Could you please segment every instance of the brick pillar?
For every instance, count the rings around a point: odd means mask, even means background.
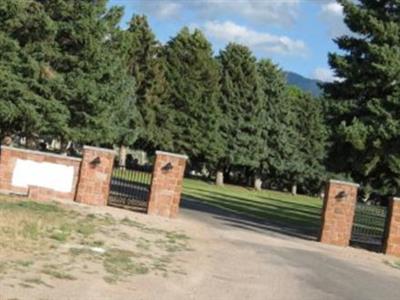
[[[77,202],[93,205],[103,206],[107,205],[109,192],[110,183],[114,160],[115,152],[111,150],[100,148],[85,146],[83,150],[83,156],[79,178],[77,192],[75,200]]]
[[[153,173],[147,210],[147,213],[151,215],[156,215],[173,218],[177,216],[179,208],[184,173],[187,157],[185,156],[165,152],[157,151]]]
[[[12,151],[9,147],[1,146],[0,167],[0,190],[5,191],[10,191],[12,190],[12,186],[11,184],[12,180],[13,170],[15,164],[15,160],[16,160],[12,155]]]
[[[351,183],[333,180],[330,180],[326,186],[324,202],[322,214],[322,222],[319,241],[323,243],[347,247],[348,246],[351,238],[351,234],[357,198],[358,184]]]
[[[384,253],[389,255],[400,256],[400,198],[392,198],[389,203],[388,210],[388,219],[386,231],[387,233],[384,249]]]

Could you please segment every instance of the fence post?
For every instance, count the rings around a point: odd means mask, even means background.
[[[334,180],[330,180],[326,186],[324,201],[321,219],[321,227],[319,241],[323,243],[347,247],[350,244],[351,234],[357,198],[358,184]]]
[[[390,199],[388,209],[388,217],[386,230],[386,234],[384,246],[384,253],[389,255],[400,256],[400,198],[394,197]]]
[[[79,178],[77,192],[75,200],[77,202],[93,205],[97,205],[102,206],[107,205],[109,192],[110,181],[114,162],[115,152],[112,150],[94,147],[84,146],[83,152],[83,156]]]
[[[173,218],[177,216],[179,209],[185,167],[186,165],[187,156],[170,153],[159,151],[157,151],[153,172],[148,202],[147,213],[151,215],[156,215]]]

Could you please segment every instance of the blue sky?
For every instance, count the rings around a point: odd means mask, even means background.
[[[163,43],[173,36],[184,26],[201,29],[206,35],[212,44],[216,54],[230,41],[238,42],[249,46],[258,58],[270,58],[284,70],[293,71],[307,77],[328,81],[334,79],[327,63],[327,54],[331,51],[337,51],[336,45],[332,42],[333,38],[347,32],[343,22],[342,7],[333,0],[110,0],[109,5],[125,6],[125,15],[121,26],[125,27],[133,14],[144,14],[148,16],[150,24],[158,39]]]

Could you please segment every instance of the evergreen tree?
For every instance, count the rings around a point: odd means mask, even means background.
[[[121,120],[121,109],[134,110],[134,85],[115,49],[115,38],[118,32],[118,25],[123,11],[119,8],[106,9],[106,0],[96,1],[39,0],[25,1],[17,1],[5,0],[0,3],[0,40],[2,51],[0,65],[0,75],[2,79],[2,98],[0,110],[2,117],[2,131],[10,133],[16,133],[31,139],[45,135],[67,141],[95,144],[109,144],[116,141],[129,122],[125,118]]]
[[[342,53],[330,53],[328,62],[342,80],[325,85],[325,93],[330,99],[329,114],[327,118],[332,129],[332,138],[333,146],[330,152],[329,166],[331,170],[349,175],[356,181],[361,183],[368,188],[377,190],[387,194],[398,195],[400,191],[400,86],[400,41],[399,37],[400,27],[400,0],[362,0],[355,2],[348,0],[341,0],[345,17],[345,22],[354,35],[345,35],[335,40]]]
[[[51,41],[55,34],[55,23],[48,17],[40,4],[32,1],[17,1],[5,0],[0,3],[0,121],[1,136],[17,134],[30,140],[40,135],[62,136],[68,133],[67,122],[69,114],[67,107],[56,97],[59,90],[60,78],[49,65],[45,57],[52,49]]]
[[[219,164],[227,170],[233,166],[240,169],[245,175],[245,179],[248,183],[254,172],[260,167],[260,162],[264,154],[264,127],[263,123],[266,119],[265,108],[265,99],[263,98],[257,68],[256,59],[247,47],[237,44],[231,43],[225,49],[220,52],[219,59],[222,68],[221,89],[220,108],[223,113],[221,130],[227,145],[223,158]]]
[[[287,102],[285,97],[286,81],[285,76],[281,70],[269,60],[264,59],[257,62],[257,69],[259,74],[260,84],[266,112],[266,117],[263,123],[264,129],[264,150],[260,166],[259,175],[268,183],[280,174],[284,173],[284,154],[288,143],[286,123],[284,121],[288,114],[290,107]],[[256,188],[260,189],[261,182],[258,180]]]
[[[171,114],[173,118],[173,123],[170,129],[173,137],[172,141],[174,151],[188,154],[193,164],[206,163],[210,166],[214,165],[223,151],[224,143],[220,136],[219,127],[221,114],[218,105],[220,88],[219,83],[219,69],[218,64],[213,57],[211,45],[200,31],[196,30],[191,34],[188,28],[183,28],[176,37],[169,41],[165,48],[165,57],[167,65],[167,77],[170,87],[170,96]]]
[[[114,143],[121,138],[121,130],[126,129],[127,119],[121,119],[121,109],[130,110],[135,110],[134,101],[134,83],[127,73],[123,61],[114,48],[118,31],[118,24],[122,16],[122,9],[118,8],[107,9],[105,0],[70,1],[66,0],[43,0],[42,3],[45,10],[56,26],[56,33],[54,39],[54,52],[46,58],[52,68],[63,77],[62,93],[58,96],[68,107],[70,114],[69,122],[70,134],[63,138],[78,142],[97,145]]]
[[[282,179],[287,181],[292,187],[292,193],[296,194],[298,185],[302,186],[303,191],[310,192],[315,192],[319,190],[321,184],[324,180],[324,168],[323,164],[326,153],[326,146],[327,132],[322,112],[321,102],[308,93],[306,93],[294,87],[287,87],[286,99],[289,104],[289,110],[286,119],[286,137],[287,137],[284,167]]]
[[[264,153],[260,168],[262,177],[270,187],[285,189],[286,185],[291,185],[293,194],[297,193],[297,184],[306,192],[316,192],[324,178],[324,172],[323,161],[325,157],[327,132],[322,112],[321,101],[302,91],[297,88],[287,85],[283,72],[269,60],[260,60],[258,64],[258,71],[260,78],[260,82],[266,107],[266,118],[264,122]]]
[[[141,126],[142,122],[140,113],[137,108],[136,97],[136,82],[131,76],[128,58],[129,40],[124,29],[122,30],[116,27],[120,21],[123,8],[117,7],[110,8],[115,12],[110,12],[107,16],[107,21],[111,29],[112,35],[107,36],[107,46],[112,50],[112,54],[121,58],[120,62],[122,63],[121,74],[120,80],[125,81],[123,85],[124,89],[122,92],[123,97],[120,98],[119,104],[115,108],[115,117],[118,122],[115,143],[119,148],[118,162],[119,166],[124,167],[126,166],[127,147],[137,141],[141,133]]]
[[[125,43],[122,50],[126,60],[126,64],[129,70],[129,74],[132,75],[136,83],[136,97],[137,107],[140,113],[140,122],[137,129],[141,135],[135,145],[145,150],[153,150],[156,148],[171,149],[171,135],[167,129],[171,120],[168,110],[168,88],[165,73],[165,63],[161,52],[162,48],[151,29],[145,16],[139,16],[137,15],[132,17],[128,30],[124,33]]]

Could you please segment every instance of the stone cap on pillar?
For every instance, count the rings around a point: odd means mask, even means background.
[[[115,155],[116,153],[116,151],[111,149],[104,148],[91,146],[84,145],[83,147],[84,151],[85,149],[97,151],[106,152],[110,153]]]
[[[396,201],[400,201],[400,197],[392,197],[392,200],[398,202]]]
[[[39,155],[45,156],[58,158],[71,160],[80,161],[82,160],[82,158],[70,156],[63,155],[49,152],[46,152],[28,149],[18,148],[13,147],[9,146],[2,145],[1,144],[0,149],[6,149],[14,151],[26,153],[30,154]]]
[[[356,188],[360,187],[360,185],[356,183],[344,181],[339,180],[335,180],[331,179],[330,181],[329,179],[329,183],[341,184],[353,186],[358,187]]]
[[[189,156],[180,154],[173,153],[162,151],[156,151],[156,155],[166,155],[174,157],[181,158],[187,160]]]

